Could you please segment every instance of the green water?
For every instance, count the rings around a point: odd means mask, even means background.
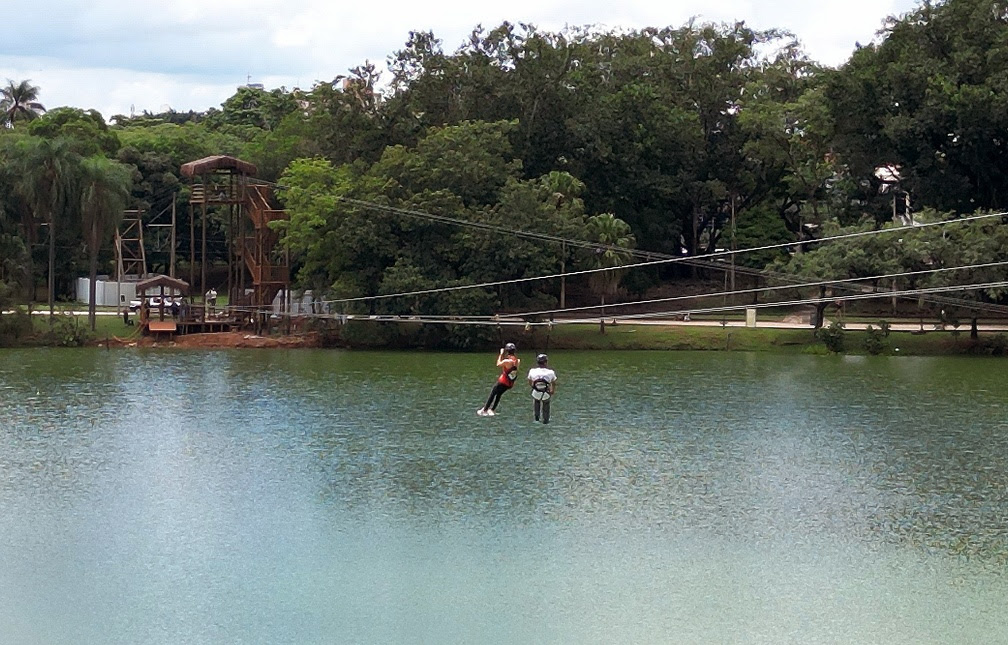
[[[522,387],[505,394],[497,418],[475,416],[494,379],[493,356],[289,351],[214,352],[33,350],[0,352],[0,641],[14,643],[238,643],[432,642],[939,643],[1008,642],[1008,427],[1004,415],[1008,372],[1000,360],[816,357],[697,353],[552,353],[560,379],[550,426],[532,423],[531,398]]]

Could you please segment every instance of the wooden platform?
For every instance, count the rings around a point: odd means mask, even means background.
[[[183,321],[178,324],[178,333],[185,334],[228,332],[240,327],[239,323],[229,320],[214,321],[216,320],[209,320],[207,321]]]
[[[173,320],[168,321],[148,321],[148,331],[151,333],[175,333],[177,330],[177,323]]]

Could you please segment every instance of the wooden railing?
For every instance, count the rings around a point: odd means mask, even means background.
[[[242,237],[237,246],[251,277],[256,299],[263,303],[270,302],[277,291],[289,282],[289,270],[285,263],[275,263],[272,255],[279,238],[279,234],[269,228],[269,222],[286,219],[287,215],[285,211],[273,208],[269,196],[269,187],[262,185],[248,185],[246,191],[247,209],[256,234]]]
[[[221,183],[222,184],[211,184],[209,187],[201,183],[192,184],[190,199],[191,203],[219,204],[240,203],[243,198],[241,186]]]

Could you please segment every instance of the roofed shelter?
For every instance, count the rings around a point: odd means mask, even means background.
[[[193,178],[214,173],[248,176],[254,176],[257,172],[257,168],[254,164],[226,155],[214,155],[205,158],[185,163],[181,167],[181,172],[184,177]]]
[[[189,292],[189,284],[182,280],[164,275],[157,275],[150,278],[139,281],[135,285],[137,294],[141,301],[140,316],[141,328],[144,333],[176,333],[178,326],[178,321],[174,314],[166,320],[166,312],[165,301],[166,297],[171,298],[177,295],[187,296]],[[149,297],[153,296],[153,292],[157,292],[158,304],[158,320],[151,320],[149,302]],[[173,306],[168,306],[170,314]]]

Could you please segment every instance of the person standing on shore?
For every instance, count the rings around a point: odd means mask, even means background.
[[[500,350],[496,366],[502,371],[492,389],[485,405],[477,410],[478,416],[494,416],[502,394],[513,387],[518,375],[520,360],[515,356],[516,348],[515,343],[508,343]]]
[[[548,424],[550,417],[550,405],[552,397],[555,393],[557,377],[554,370],[548,367],[548,356],[540,353],[537,357],[537,367],[530,369],[528,376],[533,402],[534,419],[538,422],[541,418],[543,424]]]

